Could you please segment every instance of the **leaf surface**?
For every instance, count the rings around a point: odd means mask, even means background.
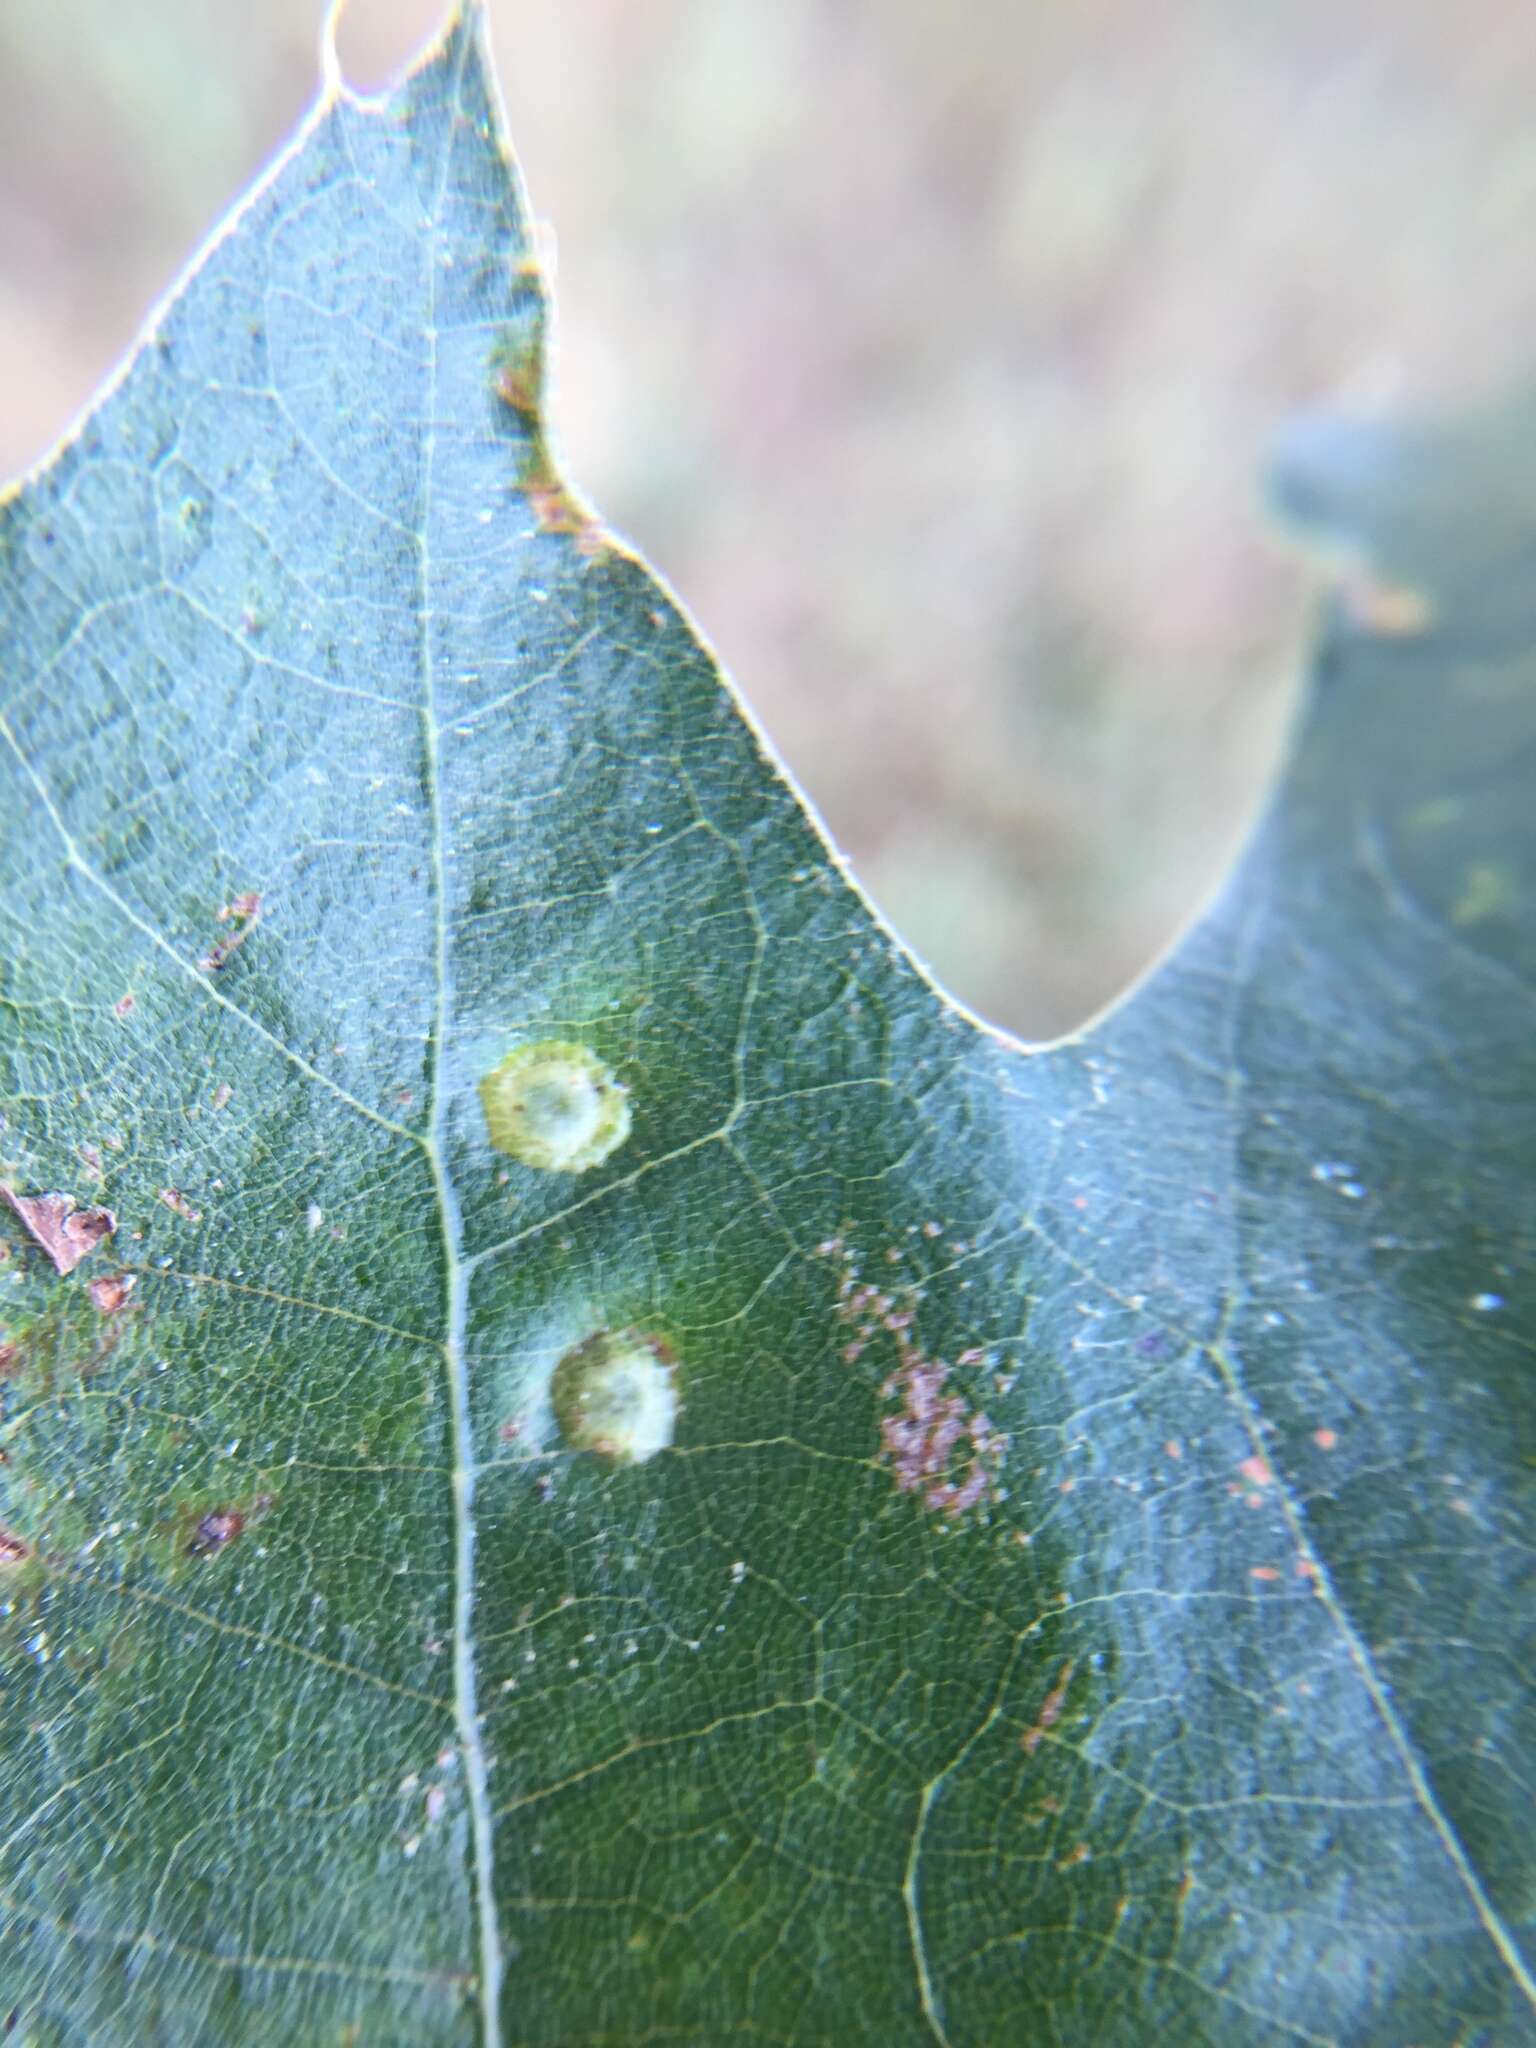
[[[0,1181],[0,1701],[0,2004],[27,2043],[1213,2042],[1512,2042],[1529,2021],[1529,1702],[1523,1687],[1534,1237],[1531,621],[1504,571],[1534,552],[1522,493],[1485,491],[1497,596],[1422,539],[1456,450],[1425,441],[1398,491],[1422,606],[1332,616],[1294,758],[1269,820],[1221,901],[1155,977],[1080,1038],[1027,1053],[949,1007],[870,918],[669,596],[560,481],[542,425],[545,295],[473,13],[387,102],[331,93],[69,444],[0,508]],[[576,1049],[615,1084],[571,1171],[493,1143],[481,1083],[537,1046]],[[604,1330],[663,1361],[680,1408],[636,1463],[570,1445],[558,1364]],[[1340,507],[1377,505],[1380,463],[1303,439],[1291,457]],[[102,1211],[114,1228],[63,1272],[18,1205],[54,1228]]]

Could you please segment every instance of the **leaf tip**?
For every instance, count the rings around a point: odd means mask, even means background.
[[[338,30],[349,0],[327,0],[321,24],[319,49],[322,101],[329,104],[342,97],[347,89],[339,55]]]

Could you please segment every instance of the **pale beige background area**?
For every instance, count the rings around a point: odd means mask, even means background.
[[[1282,717],[1303,601],[1296,573],[1261,535],[1251,483],[1267,429],[1290,408],[1339,396],[1370,405],[1478,390],[1528,369],[1536,326],[1536,12],[1500,0],[630,0],[492,0],[499,69],[536,206],[557,232],[562,323],[558,416],[572,471],[613,522],[644,545],[693,607],[883,906],[951,984],[995,1019],[1036,1034],[1070,1025],[1139,968],[1211,883],[1251,807]],[[0,469],[29,463],[68,422],[201,234],[296,119],[314,86],[317,0],[0,0]],[[432,0],[354,0],[342,44],[354,80],[375,84],[434,22]]]

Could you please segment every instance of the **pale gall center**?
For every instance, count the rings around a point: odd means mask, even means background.
[[[599,1332],[564,1354],[557,1365],[550,1386],[551,1403],[564,1439],[572,1449],[588,1451],[614,1465],[641,1464],[672,1444],[679,1404],[674,1357],[660,1339],[632,1330]]]
[[[532,1168],[578,1174],[604,1162],[629,1136],[631,1121],[628,1091],[589,1047],[553,1039],[515,1049],[478,1083],[491,1145]]]

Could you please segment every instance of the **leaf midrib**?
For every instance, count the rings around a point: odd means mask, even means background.
[[[501,2048],[500,1997],[503,1958],[494,1887],[493,1830],[486,1755],[481,1730],[474,1642],[476,1459],[465,1344],[469,1274],[463,1255],[462,1207],[447,1164],[447,1087],[445,1067],[453,1000],[448,888],[451,851],[443,804],[433,638],[431,518],[438,423],[437,239],[462,102],[462,77],[473,34],[462,34],[448,105],[442,159],[427,221],[427,392],[422,424],[421,485],[418,503],[418,659],[422,678],[421,715],[425,789],[430,812],[436,997],[428,1081],[429,1115],[422,1141],[430,1166],[442,1240],[444,1292],[444,1364],[450,1413],[453,1534],[453,1700],[473,1843],[473,1882],[482,2048]]]

